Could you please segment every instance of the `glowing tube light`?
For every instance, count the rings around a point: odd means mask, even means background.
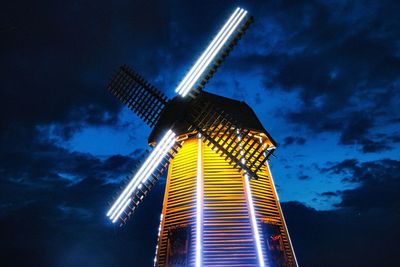
[[[185,97],[195,83],[198,79],[204,72],[210,63],[215,57],[232,34],[239,24],[243,19],[248,12],[238,7],[211,43],[206,50],[199,59],[186,76],[179,85],[176,90],[181,96]]]
[[[164,155],[160,155],[155,161],[154,164],[149,171],[150,172],[145,172],[143,179],[136,182],[136,184],[131,188],[124,201],[122,202],[121,203],[110,217],[110,218],[114,224],[117,221],[119,217],[130,203],[130,196],[138,186],[140,187],[139,183],[142,183],[146,181],[157,166],[161,161]],[[142,200],[144,196],[141,196],[140,200]],[[172,146],[174,142],[172,142],[171,145]],[[123,202],[126,200],[128,202]]]
[[[244,178],[245,182],[245,187],[247,192],[246,196],[249,207],[252,227],[255,239],[256,247],[260,266],[263,267],[265,266],[263,252],[262,254],[262,249],[260,239],[257,222],[256,220],[254,207],[252,197],[250,185],[249,178],[247,174],[246,173]]]
[[[169,150],[171,149],[175,142],[175,138],[173,136],[173,139],[168,143],[162,147],[161,151],[154,161],[152,165],[148,165],[150,166],[143,172],[143,178],[140,180],[136,182],[135,186],[132,187],[128,194],[126,198],[128,201],[126,204],[122,205],[121,204],[117,210],[119,210],[119,212],[115,211],[113,215],[112,214],[110,218],[114,224],[129,204],[130,196],[134,191],[140,183],[144,183],[151,175],[154,171],[155,169],[160,163],[162,159]],[[142,195],[140,199],[144,198],[143,197]]]
[[[203,214],[203,205],[202,201],[203,197],[203,191],[202,189],[203,185],[202,162],[202,145],[201,136],[199,133],[198,138],[198,156],[197,167],[196,202],[196,254],[195,258],[196,262],[196,267],[202,267],[202,234],[203,228],[202,224]]]
[[[188,80],[188,79],[192,77],[194,72],[196,72],[198,68],[203,62],[210,52],[210,51],[214,50],[215,45],[219,42],[221,37],[225,32],[227,27],[230,26],[232,20],[235,19],[240,9],[238,7],[226,23],[206,49],[201,56],[196,62],[188,73],[178,86],[176,90],[176,92],[180,92],[183,86],[185,86]]]
[[[207,48],[193,66],[188,73],[181,82],[176,89],[176,92],[179,93],[182,89],[183,86],[187,84],[188,79],[192,77],[194,73],[203,62],[203,61],[208,55],[210,51],[214,50],[215,44],[220,41],[220,37],[224,34],[227,27],[230,26],[232,20],[236,19],[237,13],[241,10],[238,7],[228,20],[212,41]]]
[[[172,147],[174,145],[176,137],[175,133],[169,130],[164,136],[138,171],[115,202],[110,209],[107,214],[108,217],[115,222],[129,204],[130,196],[137,187],[143,182],[147,180],[164,157]]]
[[[208,52],[198,69],[197,68],[191,77],[185,85],[184,88],[181,93],[183,97],[188,93],[193,85],[203,73],[222,47],[230,36],[235,28],[242,18],[240,16],[245,12],[241,9],[240,9],[238,14],[234,17],[233,21],[229,22],[228,26],[227,27],[222,34],[221,38],[216,42],[215,47],[213,47],[211,51]]]
[[[236,28],[242,20],[246,14],[248,12],[241,9],[240,8],[239,14],[239,18],[236,18],[233,23],[232,21],[231,24],[233,25],[229,25],[227,31],[229,32],[224,34],[222,40],[218,42],[218,44],[216,48],[212,50],[212,52],[208,55],[199,69],[195,72],[186,86],[182,89],[180,93],[183,97],[186,96],[192,87],[197,81],[207,68],[210,63],[215,57],[226,42]]]
[[[140,180],[139,180],[142,174],[145,174],[147,169],[151,166],[151,164],[158,155],[169,138],[175,134],[171,131],[168,131],[162,139],[159,144],[152,152],[148,158],[136,174],[132,179],[120,196],[114,204],[106,215],[113,218],[118,209],[119,210],[124,201],[122,200],[131,194],[131,189],[137,187]]]
[[[248,205],[250,213],[251,223],[252,228],[256,245],[256,248],[259,261],[259,266],[261,267],[265,267],[264,257],[263,255],[258,226],[255,214],[255,212],[252,195],[250,185],[249,177],[247,173],[245,171],[244,176],[244,180],[246,195]],[[245,165],[245,160],[242,156],[241,163]],[[240,151],[241,155],[243,156],[242,151],[242,147],[240,144]],[[238,140],[241,141],[241,138],[239,134],[238,136]]]
[[[175,135],[174,133],[171,137],[170,135],[169,143],[163,144],[160,142],[161,149],[158,152],[153,162],[150,164],[145,168],[140,168],[145,170],[142,173],[143,177],[141,180],[137,180],[135,184],[129,191],[125,199],[129,200],[130,196],[139,185],[147,180],[151,175],[154,171],[155,169],[160,163],[162,159],[168,152],[171,149],[175,142]],[[110,218],[114,224],[115,223],[126,208],[128,206],[129,202],[129,201],[123,205],[123,201],[120,206],[114,212],[110,217]],[[142,195],[141,200],[143,197]]]
[[[218,46],[213,52],[207,59],[205,63],[203,64],[201,68],[193,78],[191,83],[187,85],[182,94],[183,98],[190,91],[191,87],[195,84],[197,80],[203,73],[206,69],[210,63],[215,57],[220,50],[236,28],[246,15],[248,11],[241,10],[240,12],[241,14],[239,18],[230,29],[228,33],[223,39]]]

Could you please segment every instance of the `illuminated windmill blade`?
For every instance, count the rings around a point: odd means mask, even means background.
[[[241,8],[237,8],[229,18],[217,34],[203,53],[189,71],[177,87],[176,92],[183,97],[189,95],[194,98],[197,93],[201,90],[225,58],[233,48],[254,19],[252,17],[248,16],[247,11]]]
[[[267,144],[263,138],[253,135],[249,129],[242,129],[239,123],[233,119],[227,114],[217,108],[209,102],[199,101],[193,108],[193,123],[191,127],[195,128],[203,136],[205,143],[222,156],[232,165],[236,168],[245,172],[251,177],[258,179],[257,173],[272,154],[275,148]]]
[[[118,71],[111,80],[108,86],[108,90],[111,92],[134,112],[147,124],[152,128],[158,120],[160,114],[167,102],[167,98],[157,89],[124,64]]]
[[[176,139],[176,135],[173,131],[169,130],[159,142],[157,145],[148,156],[146,160],[131,178],[129,182],[110,208],[107,214],[110,220],[114,223],[119,220],[121,222],[121,226],[125,223],[152,188],[171,160],[177,152],[181,145]]]
[[[236,34],[223,49],[216,58],[210,65],[210,66],[206,71],[201,80],[196,86],[193,90],[193,92],[198,92],[203,89],[206,84],[209,80],[213,76],[217,69],[218,68],[233,49],[242,36],[253,21],[253,17],[249,17],[237,31]]]

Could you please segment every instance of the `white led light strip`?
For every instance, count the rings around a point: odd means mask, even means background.
[[[198,79],[203,73],[207,68],[210,63],[215,57],[226,42],[236,28],[243,19],[247,13],[247,11],[242,10],[239,12],[240,16],[239,18],[230,29],[227,35],[225,35],[223,39],[219,44],[218,46],[207,59],[200,69],[193,78],[191,83],[188,84],[182,94],[183,97],[187,95],[187,94],[195,83],[196,83]]]
[[[225,32],[228,26],[230,26],[231,22],[236,19],[237,15],[241,8],[237,8],[235,11],[224,25],[223,27],[218,33],[212,41],[207,48],[193,66],[188,73],[181,82],[176,89],[176,92],[180,92],[185,85],[186,85],[188,80],[192,77],[194,72],[198,70],[199,66],[203,64],[205,58],[209,55],[210,51],[214,50],[216,44],[218,44],[222,35],[224,35]]]
[[[260,266],[263,267],[265,266],[263,253],[262,250],[258,228],[257,220],[256,219],[254,207],[252,197],[249,178],[247,174],[246,173],[244,179],[245,187],[247,192],[246,194],[247,200],[249,207],[252,227],[255,239],[256,247]]]
[[[223,27],[191,69],[185,77],[178,86],[176,90],[182,97],[185,97],[192,87],[197,81],[220,50],[246,15],[248,13],[243,9],[237,8]]]
[[[247,173],[245,171],[244,176],[244,180],[246,195],[248,205],[250,213],[251,223],[252,228],[256,245],[258,260],[259,258],[259,266],[261,267],[265,267],[264,257],[261,244],[259,232],[255,212],[252,195],[250,185],[249,177]],[[243,156],[242,146],[240,145],[239,144],[240,149],[240,153],[242,156],[241,163],[245,165],[245,159]],[[241,140],[241,138],[239,134],[239,130],[238,132],[237,130],[239,143]]]
[[[120,208],[123,204],[125,201],[123,200],[130,196],[130,195],[140,182],[140,177],[144,174],[146,174],[146,172],[157,157],[167,142],[174,134],[172,131],[168,131],[141,167],[136,174],[129,183],[121,194],[120,196],[108,212],[107,215],[108,216],[112,219],[115,215],[120,209]]]
[[[130,196],[139,185],[144,182],[149,178],[156,168],[160,163],[163,158],[170,150],[173,146],[176,139],[176,135],[173,131],[169,130],[167,132],[138,171],[115,202],[110,209],[107,214],[114,224],[117,221],[119,217],[130,203]]]
[[[202,161],[202,145],[201,136],[199,133],[198,138],[198,151],[197,170],[196,193],[196,230],[196,267],[202,267],[202,247],[203,217],[203,184]]]

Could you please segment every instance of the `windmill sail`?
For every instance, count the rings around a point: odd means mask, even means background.
[[[253,18],[248,16],[246,10],[239,8],[237,8],[223,26],[199,58],[179,84],[175,91],[184,98],[187,94],[194,98],[197,92],[202,89],[225,58],[233,48],[244,33],[253,20]]]
[[[243,129],[239,122],[235,121],[230,115],[219,109],[209,102],[205,102],[200,100],[192,107],[192,128],[201,133],[204,139],[205,143],[222,156],[234,167],[244,171],[252,177],[258,179],[257,173],[272,154],[275,148],[273,145],[267,142],[267,138],[253,135],[249,129]]]
[[[164,95],[157,89],[128,67],[125,65],[120,67],[119,71],[114,76],[108,86],[108,90],[114,94],[117,98],[125,104],[133,111],[147,124],[151,127],[157,122],[160,114],[167,102],[167,97]]]
[[[158,145],[154,149],[148,156],[146,160],[132,177],[122,192],[118,196],[109,210],[107,215],[114,224],[116,221],[120,220],[122,226],[126,221],[153,187],[155,183],[168,165],[170,160],[174,157],[181,145],[180,143],[176,141],[176,137],[175,133],[169,130],[160,141]]]

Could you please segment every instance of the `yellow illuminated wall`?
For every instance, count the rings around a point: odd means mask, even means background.
[[[156,266],[168,266],[169,243],[168,236],[170,232],[179,227],[187,227],[189,231],[189,249],[187,266],[195,266],[196,260],[195,252],[196,248],[196,195],[197,169],[200,162],[202,178],[202,206],[203,210],[202,225],[202,261],[201,266],[259,266],[255,241],[250,218],[243,173],[233,168],[221,157],[202,142],[199,146],[197,136],[185,141],[169,168],[163,206],[163,216],[156,258]],[[267,163],[259,173],[259,179],[250,181],[251,191],[259,232],[262,232],[261,224],[265,222],[279,226],[287,266],[297,266],[293,251],[268,168]],[[260,233],[260,238],[263,251],[265,266],[270,266],[267,250],[268,245]]]
[[[168,231],[173,228],[185,225],[192,225],[192,231],[195,230],[196,196],[197,153],[197,139],[195,138],[190,140],[186,140],[169,167],[163,207],[163,219],[161,223],[161,229],[158,246],[157,257],[157,266],[166,266],[167,258],[168,235]],[[195,241],[193,237],[191,246],[193,247]]]

